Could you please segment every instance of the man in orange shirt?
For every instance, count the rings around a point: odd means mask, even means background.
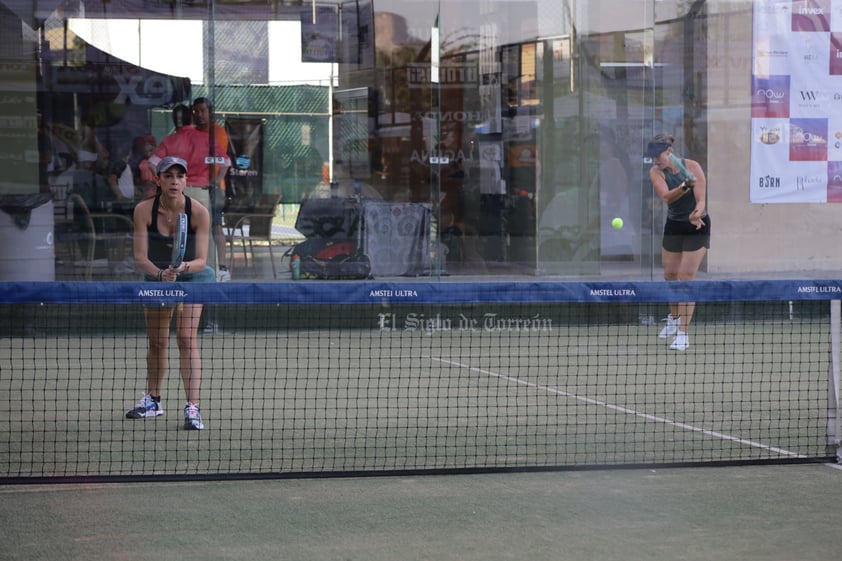
[[[212,220],[211,229],[212,250],[208,252],[208,264],[215,270],[219,281],[231,280],[226,265],[226,250],[224,233],[222,227],[222,212],[225,202],[225,187],[224,178],[231,163],[227,155],[228,137],[223,127],[212,121],[212,105],[207,98],[200,97],[193,101],[193,125],[185,125],[172,134],[163,139],[153,155],[148,161],[153,168],[166,156],[174,156],[184,159],[188,165],[187,186],[184,191],[188,196],[198,201],[210,211]]]
[[[211,233],[217,249],[218,264],[217,277],[220,282],[226,282],[231,278],[226,265],[226,242],[222,226],[223,218],[223,210],[226,202],[225,177],[231,164],[228,154],[229,138],[224,128],[215,122],[213,115],[213,107],[209,99],[201,97],[193,101],[193,123],[196,130],[203,135],[203,142],[197,141],[195,145],[197,152],[203,150],[206,158],[215,156],[215,164],[205,160],[205,167],[210,191],[212,227]]]

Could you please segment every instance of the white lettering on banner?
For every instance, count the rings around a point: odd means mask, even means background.
[[[826,293],[842,293],[842,288],[835,286],[800,286],[797,291],[799,293],[811,293],[815,294]]]
[[[415,112],[414,115],[416,118],[423,119],[435,120],[438,114],[441,123],[456,122],[463,123],[467,122],[474,123],[481,122],[483,114],[479,111],[445,111],[440,113],[429,111],[426,112]]]
[[[394,290],[390,289],[371,289],[369,296],[373,298],[417,298],[418,294],[416,290],[410,289],[398,289]]]
[[[512,332],[548,332],[553,330],[553,324],[552,319],[542,317],[538,314],[530,317],[507,317],[494,313],[486,313],[479,317],[470,317],[460,313],[458,317],[453,318],[436,314],[432,316],[427,316],[421,313],[410,313],[402,318],[393,313],[382,313],[377,315],[376,326],[381,331],[397,331],[431,333],[457,331]]]
[[[591,296],[636,296],[636,291],[633,289],[593,289],[589,292]]]
[[[438,158],[440,163],[441,158],[445,158],[449,161],[453,160],[458,161],[466,159],[463,151],[461,150],[456,151],[450,150],[444,150],[437,153],[441,155],[435,155],[437,152],[430,153],[425,150],[423,151],[413,150],[409,160],[413,163],[421,164],[432,163],[432,158]]]
[[[759,97],[764,97],[768,99],[779,99],[783,98],[787,93],[783,91],[778,91],[770,89],[759,89],[754,93]]]
[[[30,129],[34,130],[37,126],[37,117],[33,116],[28,117],[26,116],[0,116],[0,128],[7,129]]]
[[[441,66],[439,70],[440,83],[442,87],[461,87],[468,88],[475,87],[479,82],[479,73],[476,65],[448,65]],[[429,87],[431,80],[431,71],[429,65],[410,64],[407,70],[407,81],[410,88]]]
[[[128,97],[134,105],[157,105],[169,101],[172,96],[169,80],[163,76],[154,76],[126,75],[114,74],[113,77],[120,89],[118,98]]]
[[[105,65],[102,69],[101,74],[104,78],[99,78],[99,72],[83,72],[59,69],[52,73],[52,87],[54,92],[69,92],[76,91],[80,86],[99,88],[97,92],[121,101],[129,100],[132,104],[140,106],[157,106],[170,102],[174,93],[172,84],[168,76],[145,73],[139,74],[120,65]],[[93,84],[89,82],[98,80],[100,81]]]
[[[428,332],[439,331],[450,331],[452,327],[451,319],[447,318],[443,318],[440,314],[428,318],[421,314],[408,314],[405,319],[404,326],[404,331],[424,331]]]
[[[8,79],[12,73],[32,73],[35,69],[35,64],[32,62],[24,62],[20,63],[10,62],[6,62],[0,63],[0,74],[5,74],[4,78]]]
[[[178,289],[139,289],[137,296],[140,297],[166,297],[170,298],[173,297],[182,298],[188,295],[186,291]]]

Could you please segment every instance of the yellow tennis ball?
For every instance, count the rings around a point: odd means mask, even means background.
[[[623,220],[619,217],[615,217],[611,222],[612,227],[617,230],[622,229],[624,224]]]

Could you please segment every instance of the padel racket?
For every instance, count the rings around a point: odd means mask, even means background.
[[[180,266],[183,260],[186,250],[188,230],[188,219],[186,213],[180,213],[177,218],[174,234],[173,245],[171,259],[171,268],[176,268]]]
[[[692,182],[696,180],[693,175],[686,167],[678,157],[676,157],[674,153],[670,153],[669,156],[670,161],[680,170],[687,180]]]

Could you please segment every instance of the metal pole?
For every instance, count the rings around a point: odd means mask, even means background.
[[[329,183],[335,182],[334,165],[334,120],[335,116],[334,111],[334,104],[333,100],[334,96],[334,63],[331,61],[330,66],[329,90],[328,88],[329,95],[327,100],[328,106],[328,125],[329,161]]]
[[[842,436],[840,432],[839,384],[840,380],[840,318],[842,314],[842,301],[833,299],[830,303],[830,324],[831,330],[830,347],[830,359],[828,381],[827,435],[827,445],[829,453],[834,453],[838,461],[842,461]]]

